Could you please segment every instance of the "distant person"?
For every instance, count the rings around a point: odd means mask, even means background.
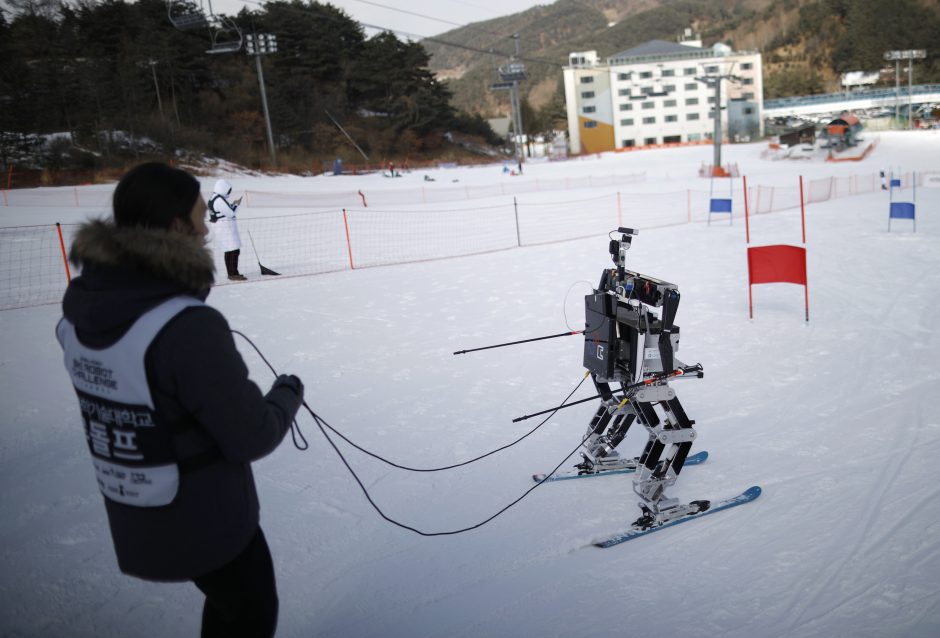
[[[231,202],[227,199],[231,195],[232,185],[223,178],[216,182],[213,194],[209,202],[210,222],[215,223],[213,237],[224,254],[224,261],[227,272],[228,279],[234,281],[244,281],[248,278],[238,272],[238,265],[241,243],[236,218],[236,213],[241,201],[241,197]]]
[[[888,190],[888,188],[887,179],[886,174],[884,170],[880,171],[881,187],[882,190]]]
[[[266,395],[251,381],[224,316],[204,303],[213,280],[213,257],[206,245],[205,204],[195,177],[163,164],[147,163],[130,170],[119,182],[113,196],[113,219],[87,222],[77,231],[69,259],[83,270],[68,286],[63,302],[63,318],[55,329],[79,403],[86,438],[105,505],[119,568],[126,574],[153,581],[192,581],[206,596],[202,617],[202,636],[273,636],[277,624],[278,600],[272,560],[259,521],[259,504],[250,463],[272,452],[283,439],[303,399],[303,383],[295,376],[279,376]]]

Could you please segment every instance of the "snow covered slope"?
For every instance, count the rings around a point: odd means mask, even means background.
[[[256,466],[264,527],[275,559],[281,602],[279,636],[634,636],[940,636],[940,418],[933,406],[940,395],[940,189],[919,189],[917,234],[901,221],[887,234],[887,196],[881,192],[811,205],[806,209],[811,322],[803,322],[803,288],[782,283],[754,287],[755,319],[748,319],[744,225],[693,224],[640,231],[629,256],[633,269],[680,285],[681,360],[705,365],[705,378],[673,384],[699,434],[694,450],[708,449],[708,463],[685,470],[671,493],[683,500],[720,497],[760,484],[765,493],[754,503],[602,551],[590,543],[623,528],[638,515],[629,475],[546,484],[490,524],[464,535],[424,538],[390,525],[375,514],[306,413],[299,418],[311,448],[300,453],[287,442]],[[516,439],[536,422],[511,423],[512,418],[558,404],[583,377],[579,336],[457,356],[455,350],[559,332],[583,323],[582,297],[609,263],[606,236],[587,239],[463,258],[220,287],[208,299],[279,368],[304,378],[308,401],[328,422],[362,445],[403,464],[434,467],[463,460]],[[193,585],[145,583],[119,574],[70,387],[52,331],[60,310],[49,306],[0,313],[0,633],[5,636],[190,636],[198,634],[202,597]],[[467,467],[434,474],[403,473],[340,445],[385,513],[427,532],[468,527],[492,514],[531,486],[531,473],[550,470],[576,447],[596,406],[589,403],[562,411],[520,445]],[[757,145],[727,149],[744,173],[791,184],[799,173],[939,169],[940,135],[885,134],[878,149],[860,166],[759,161]],[[642,163],[653,185],[711,158],[709,149],[676,149],[536,168],[547,173],[572,166],[601,173],[628,172]],[[799,243],[799,210],[752,218],[751,237],[758,244]],[[250,348],[237,339],[256,381],[265,389],[274,378]],[[645,436],[634,430],[620,448],[636,455]],[[277,190],[281,178],[272,178],[263,190]],[[585,385],[572,399],[590,396]]]

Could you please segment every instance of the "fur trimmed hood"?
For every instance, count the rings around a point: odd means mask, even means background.
[[[176,283],[191,292],[205,291],[213,284],[215,267],[212,254],[201,237],[185,235],[172,230],[137,227],[117,227],[111,222],[96,220],[82,225],[75,235],[68,259],[77,266],[87,263],[105,267],[125,267]]]

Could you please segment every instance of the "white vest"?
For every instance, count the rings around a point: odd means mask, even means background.
[[[55,330],[64,351],[64,362],[78,396],[87,439],[100,489],[104,496],[119,503],[142,507],[156,507],[170,504],[176,496],[179,483],[179,470],[168,425],[157,420],[145,368],[145,355],[154,338],[171,319],[187,307],[204,305],[195,298],[180,296],[166,301],[139,317],[128,331],[114,344],[102,350],[84,346],[78,339],[74,325],[63,317]]]

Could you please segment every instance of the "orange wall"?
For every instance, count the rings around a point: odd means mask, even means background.
[[[582,116],[579,116],[579,122],[581,149],[581,153],[593,153],[605,151],[611,151],[615,149],[614,130],[612,125]],[[585,128],[584,124],[589,121],[595,121],[597,124],[595,128]]]

